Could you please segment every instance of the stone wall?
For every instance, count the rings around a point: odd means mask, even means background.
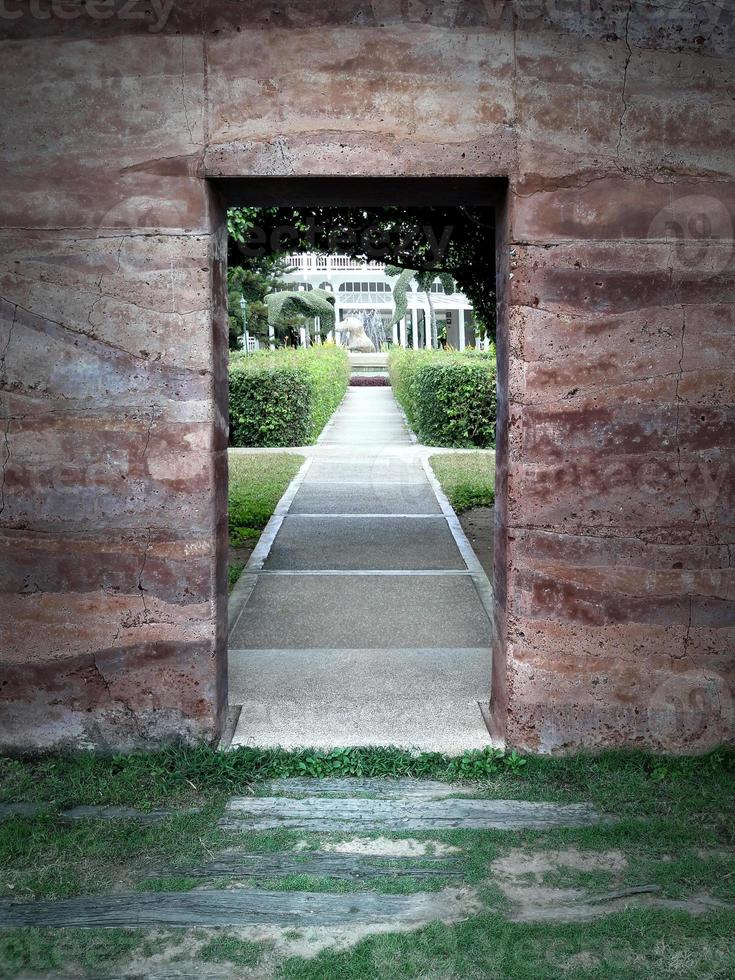
[[[0,17],[3,110],[0,218],[0,372],[4,426],[0,643],[3,747],[26,748],[92,745],[126,748],[179,738],[216,738],[226,701],[224,228],[222,208],[209,178],[232,176],[508,176],[510,190],[499,221],[499,287],[501,304],[499,479],[493,715],[497,732],[518,748],[549,751],[619,744],[700,749],[732,736],[735,348],[733,319],[735,187],[731,141],[735,111],[732,5],[539,0],[536,4],[488,0],[248,3],[111,4],[102,20],[94,7],[48,1]]]

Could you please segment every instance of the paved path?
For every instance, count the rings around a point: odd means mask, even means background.
[[[291,747],[383,744],[451,752],[491,744],[477,702],[488,703],[490,679],[490,586],[425,460],[428,450],[413,443],[389,388],[350,388],[348,395],[276,511],[232,596],[230,606],[230,704],[242,706],[232,744]]]

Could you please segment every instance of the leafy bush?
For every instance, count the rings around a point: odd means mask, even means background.
[[[428,445],[469,448],[474,447],[486,448],[493,445],[496,420],[496,397],[495,386],[496,364],[494,352],[468,352],[418,351],[394,349],[389,356],[389,372],[396,397],[406,413],[407,420],[421,442]]]
[[[349,382],[348,354],[342,349],[332,345],[317,348],[257,351],[249,355],[242,352],[231,353],[229,369],[230,431],[231,444],[238,447],[273,447],[306,445],[314,442],[343,398]]]

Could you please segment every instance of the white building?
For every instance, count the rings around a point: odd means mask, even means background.
[[[347,316],[373,310],[383,317],[388,340],[392,339],[394,343],[407,347],[419,348],[430,346],[431,334],[429,305],[425,294],[417,290],[415,282],[409,287],[407,315],[398,323],[388,328],[394,309],[392,290],[395,280],[385,275],[385,264],[374,262],[363,263],[344,255],[331,255],[316,253],[289,255],[286,260],[294,270],[283,277],[296,288],[309,289],[320,288],[332,291],[335,296],[336,324]],[[443,286],[437,279],[431,289],[432,301],[437,319],[439,336],[445,336],[449,346],[461,350],[476,343],[475,326],[471,306],[463,293],[446,294]]]

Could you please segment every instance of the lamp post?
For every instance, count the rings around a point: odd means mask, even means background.
[[[240,305],[243,327],[243,332],[241,342],[244,350],[249,353],[248,335],[247,328],[247,302],[241,293]]]

